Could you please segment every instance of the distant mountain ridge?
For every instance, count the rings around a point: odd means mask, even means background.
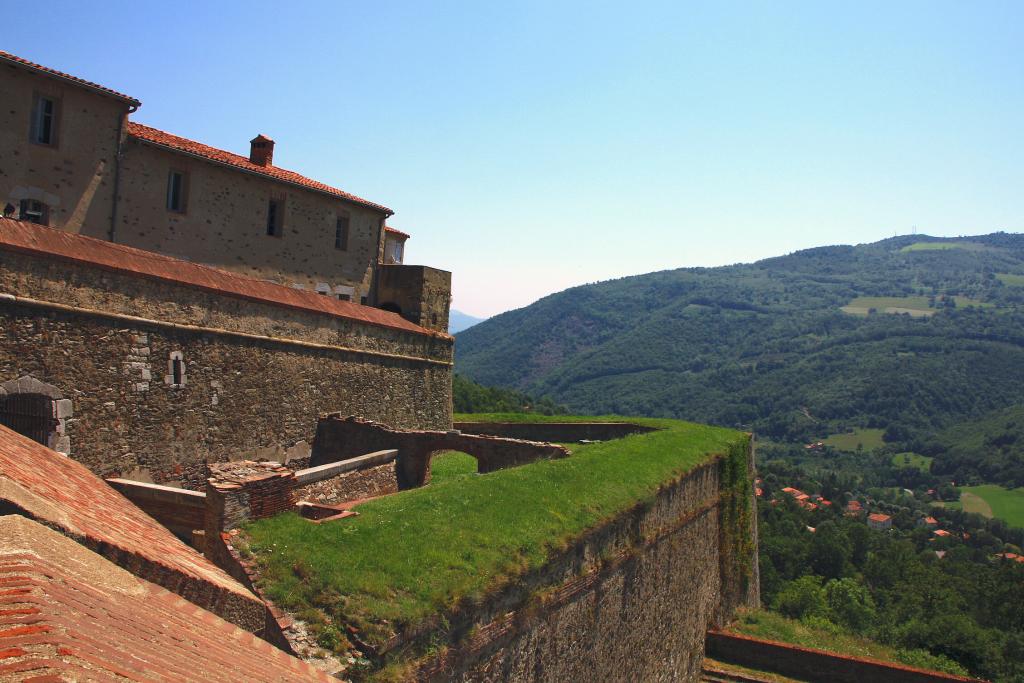
[[[863,245],[814,248],[749,264],[664,271],[572,288],[544,298],[527,307],[498,315],[457,336],[456,370],[482,385],[510,387],[562,403],[577,412],[671,416],[751,429],[776,439],[795,440],[850,426],[882,427],[891,441],[907,440],[1024,400],[1024,235],[997,233],[958,240],[909,235]]]
[[[449,334],[455,334],[486,320],[486,318],[475,317],[454,309],[449,312]]]

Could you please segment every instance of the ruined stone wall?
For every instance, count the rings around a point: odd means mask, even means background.
[[[665,486],[651,504],[642,504],[586,535],[538,571],[507,589],[503,594],[451,618],[449,636],[453,646],[440,655],[421,662],[409,675],[420,681],[564,681],[568,680],[645,681],[692,681],[699,680],[706,629],[723,617],[722,605],[749,604],[757,589],[744,584],[741,595],[728,595],[739,583],[721,559],[722,536],[752,533],[751,529],[722,530],[722,516],[723,459],[698,468],[677,482]],[[398,651],[408,644],[409,638],[392,643],[388,651]],[[744,562],[756,563],[756,548]],[[428,641],[432,633],[425,629],[418,637]]]
[[[625,422],[533,422],[513,423],[491,422],[454,422],[453,428],[469,434],[482,434],[512,438],[556,442],[599,441],[613,440],[634,434],[654,431],[654,428]]]
[[[120,123],[126,118],[128,107],[126,103],[53,78],[42,76],[8,64],[0,66],[0,91],[3,95],[3,105],[0,109],[0,209],[9,202],[17,208],[21,199],[35,199],[49,205],[49,225],[67,231],[105,238],[110,227],[114,184],[114,170]],[[52,146],[30,143],[31,118],[36,94],[55,99],[57,106],[56,142]]]
[[[383,213],[318,192],[290,186],[273,179],[225,167],[129,138],[122,164],[119,217],[114,241],[121,243],[235,271],[287,285],[299,284],[310,291],[325,286],[336,296],[338,287],[354,287],[353,302],[369,294],[374,268],[382,249]],[[167,177],[172,170],[186,174],[186,210],[181,213],[166,209]],[[268,202],[271,198],[284,201],[283,233],[280,237],[267,235]],[[348,249],[334,248],[337,217],[349,217]]]
[[[318,414],[339,410],[401,427],[446,429],[451,421],[451,340],[223,296],[200,290],[6,251],[0,263],[0,292],[58,304],[49,306],[0,295],[0,382],[28,375],[58,388],[73,404],[74,416],[66,426],[71,455],[99,474],[203,488],[206,462],[258,457],[285,460],[287,448],[301,458],[304,444],[312,443]],[[182,384],[173,384],[172,360],[182,361]]]

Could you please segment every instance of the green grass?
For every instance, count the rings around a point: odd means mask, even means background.
[[[430,485],[361,504],[358,517],[316,526],[290,512],[247,525],[249,547],[262,569],[262,586],[277,604],[294,612],[317,606],[336,623],[354,624],[369,641],[378,644],[434,615],[448,613],[465,600],[475,601],[545,563],[552,553],[564,549],[579,535],[639,503],[652,501],[660,486],[674,480],[715,454],[737,453],[748,437],[738,431],[668,420],[630,419],[661,430],[576,448],[573,456],[472,476],[465,456],[445,455],[432,469],[436,478]],[[471,418],[510,421],[538,420],[537,416],[509,415],[475,415]],[[556,416],[543,421],[623,419]]]
[[[1005,286],[1024,286],[1024,275],[1001,273],[996,274],[996,276]]]
[[[897,467],[913,467],[925,473],[929,473],[931,463],[933,458],[915,453],[911,452],[905,452],[896,454],[892,458],[893,465]]]
[[[881,313],[895,314],[900,313],[907,313],[914,317],[932,316],[936,313],[937,309],[929,307],[929,297],[919,296],[897,297],[862,297],[855,298],[840,309],[848,314],[865,316],[869,314],[869,309],[874,309]]]
[[[848,633],[826,621],[807,623],[787,618],[777,613],[764,610],[740,610],[737,620],[728,630],[750,636],[834,653],[895,663],[900,663],[967,676],[967,671],[954,662],[945,658],[935,657],[921,650],[908,651],[900,650]]]
[[[865,450],[869,450],[882,447],[884,444],[883,438],[884,430],[880,429],[864,428],[859,428],[850,433],[833,434],[823,441],[825,444],[837,449],[847,451],[856,451],[859,444]]]
[[[1024,527],[1024,488],[1008,489],[997,485],[987,484],[978,486],[964,487],[960,488],[961,496],[960,505],[965,512],[976,512],[987,517],[996,517],[1002,519],[1012,526]]]
[[[446,451],[435,456],[431,462],[431,485],[438,485],[456,479],[477,474],[477,463],[476,459],[465,453],[454,451]]]
[[[969,242],[932,242],[917,242],[903,247],[900,251],[904,253],[918,251],[943,251],[957,249],[971,251],[990,251],[992,248],[982,244]]]

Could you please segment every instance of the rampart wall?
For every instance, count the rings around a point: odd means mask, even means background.
[[[527,422],[523,423],[481,422],[454,422],[453,428],[469,434],[481,434],[512,438],[554,442],[598,441],[612,440],[639,433],[653,432],[655,428],[623,422]]]
[[[676,482],[665,485],[652,502],[640,505],[587,534],[542,568],[490,600],[451,619],[448,636],[453,645],[440,655],[422,661],[409,677],[422,681],[683,681],[700,679],[706,629],[729,618],[736,606],[757,604],[756,545],[736,545],[737,539],[753,539],[753,518],[726,508],[753,506],[749,483],[732,479],[727,456],[700,467]],[[416,638],[430,639],[430,628],[389,644],[386,652],[399,652]],[[752,451],[743,451],[743,477],[752,474]],[[743,528],[725,526],[736,519],[743,520]],[[742,556],[733,555],[735,547],[744,547]]]
[[[71,455],[100,475],[178,484],[199,490],[205,482],[205,462],[260,457],[282,460],[307,457],[319,414],[339,410],[400,427],[447,429],[451,419],[451,338],[424,334],[230,296],[174,283],[41,256],[5,251],[0,262],[0,383],[29,375],[58,389],[73,404],[74,416],[66,426]]]

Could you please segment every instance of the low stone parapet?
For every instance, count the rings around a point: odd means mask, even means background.
[[[205,493],[155,484],[116,478],[106,479],[108,484],[177,536],[187,542],[191,542],[193,531],[204,528],[206,497]]]

